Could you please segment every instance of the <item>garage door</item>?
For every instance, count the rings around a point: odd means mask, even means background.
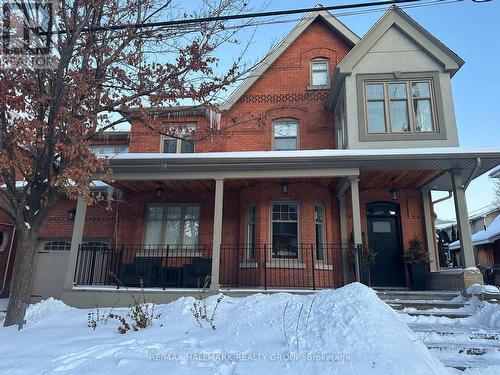
[[[63,291],[68,265],[71,244],[69,239],[60,239],[58,240],[45,240],[40,242],[37,256],[35,270],[32,283],[31,302],[34,303],[46,298],[53,297],[59,300]],[[98,283],[101,277],[103,265],[107,263],[108,249],[109,245],[107,241],[91,241],[88,239],[82,243],[81,250],[82,255],[79,258],[77,267],[82,269],[82,271],[76,270],[81,274],[86,275],[85,280],[85,284],[94,284]]]
[[[64,285],[70,252],[71,244],[69,240],[55,240],[51,241],[43,241],[39,243],[39,248],[37,252],[37,256],[35,270],[32,283],[31,302],[33,303],[49,297],[60,299]]]

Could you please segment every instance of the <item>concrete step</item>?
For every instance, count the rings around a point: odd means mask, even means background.
[[[376,290],[377,294],[382,300],[403,301],[411,300],[428,301],[449,301],[461,295],[461,293],[457,291],[407,291],[385,290]]]
[[[453,311],[452,309],[448,310],[443,309],[442,311],[436,310],[416,310],[408,311],[398,310],[397,309],[398,313],[405,314],[412,316],[426,316],[443,317],[452,318],[450,319],[465,318],[473,315],[467,312],[459,311]]]
[[[385,300],[384,302],[396,310],[400,310],[404,308],[411,307],[415,308],[419,310],[427,310],[436,308],[440,308],[455,309],[462,308],[465,306],[464,302],[437,301],[408,300]]]
[[[449,330],[427,328],[429,329],[423,329],[417,325],[418,326],[409,326],[415,333],[417,337],[427,343],[427,342],[431,343],[439,340],[439,342],[448,341],[452,343],[471,344],[487,344],[492,341],[496,346],[500,347],[500,332],[491,330],[473,331],[464,328],[463,330],[450,328]]]

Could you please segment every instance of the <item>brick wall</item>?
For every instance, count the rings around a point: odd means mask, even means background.
[[[300,149],[316,149],[335,148],[333,114],[324,108],[327,90],[307,90],[310,83],[310,60],[319,57],[328,59],[330,75],[336,64],[349,52],[349,47],[344,40],[321,21],[319,20],[309,26],[267,70],[245,94],[222,118],[222,127],[228,129],[223,134],[197,143],[195,152],[272,150],[272,121],[279,118],[296,118],[299,122],[299,137]],[[130,139],[130,152],[159,152],[161,136],[154,132],[138,121],[133,121]],[[202,134],[208,123],[204,116],[195,117],[174,116],[169,120],[178,123],[197,122],[198,129]]]

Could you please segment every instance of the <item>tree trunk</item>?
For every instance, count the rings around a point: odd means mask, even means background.
[[[4,326],[8,326],[16,324],[24,318],[24,314],[23,303],[29,303],[30,299],[32,276],[34,272],[36,257],[36,250],[37,240],[39,229],[33,227],[28,229],[23,226],[17,232],[19,236],[17,242],[17,246],[13,270],[7,314],[4,322]]]

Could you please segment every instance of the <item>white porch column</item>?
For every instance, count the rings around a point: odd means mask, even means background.
[[[458,231],[461,248],[461,255],[462,263],[466,269],[468,267],[473,267],[476,265],[471,236],[471,230],[469,222],[467,205],[463,183],[463,182],[460,170],[452,170],[451,175],[453,190],[455,209],[458,227]]]
[[[223,197],[224,179],[215,179],[215,191],[214,212],[213,235],[212,267],[212,272],[211,279],[210,290],[215,291],[219,291],[220,255],[220,247],[222,239],[222,230],[223,208]]]
[[[339,204],[339,216],[340,232],[342,259],[343,279],[345,285],[349,282],[348,252],[348,244],[349,244],[347,232],[346,217],[346,208],[345,197],[344,193],[337,196]]]
[[[64,287],[64,289],[71,289],[73,286],[74,278],[77,265],[77,259],[79,247],[82,242],[85,220],[87,205],[87,201],[83,198],[79,197],[77,201],[76,213],[75,214],[72,234],[71,247],[69,256],[67,272]]]
[[[424,219],[426,238],[426,245],[429,253],[429,257],[431,261],[430,266],[431,272],[439,271],[440,267],[439,262],[438,252],[435,243],[435,232],[433,229],[432,221],[431,202],[431,193],[427,190],[421,191],[423,208],[424,215]]]
[[[359,188],[359,179],[356,175],[356,177],[349,177],[351,193],[352,212],[353,232],[354,246],[362,245],[361,217],[360,211]],[[360,274],[359,260],[359,254],[356,250],[355,255],[355,262],[356,282],[361,280]]]

